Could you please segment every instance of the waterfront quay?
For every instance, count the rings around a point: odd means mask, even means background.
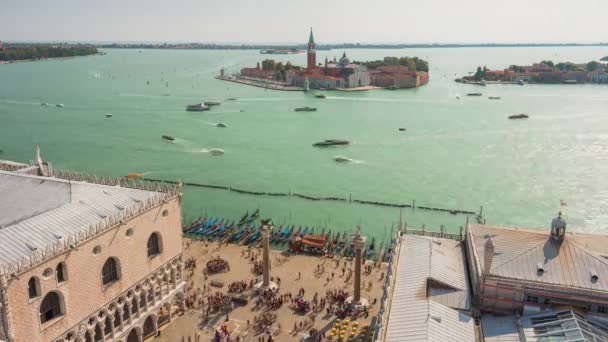
[[[354,330],[352,341],[371,341],[372,331],[370,325],[373,317],[377,315],[383,293],[383,282],[387,272],[387,264],[369,261],[362,265],[361,286],[361,296],[369,302],[369,312],[357,318],[346,318],[342,320],[335,314],[328,314],[329,298],[326,305],[321,306],[320,301],[326,297],[328,291],[339,293],[336,297],[353,295],[354,269],[354,258],[332,258],[303,254],[291,254],[275,250],[270,251],[270,276],[275,283],[280,284],[279,294],[291,295],[294,300],[303,289],[303,304],[294,303],[286,296],[281,306],[257,305],[253,289],[249,287],[238,295],[238,303],[207,314],[209,300],[219,293],[226,295],[232,283],[243,281],[247,284],[256,283],[261,277],[256,271],[256,265],[260,265],[263,253],[261,248],[195,240],[185,237],[183,254],[187,269],[188,308],[184,314],[165,327],[153,341],[157,342],[210,341],[223,326],[231,332],[230,341],[268,341],[270,336],[277,341],[300,341],[314,329],[327,340],[337,322],[340,327],[345,327],[349,338]],[[227,262],[230,268],[216,274],[205,274],[206,263],[219,258]],[[315,295],[319,303],[315,306],[314,301]],[[333,309],[337,309],[337,304],[332,304]],[[309,309],[302,310],[307,305]]]

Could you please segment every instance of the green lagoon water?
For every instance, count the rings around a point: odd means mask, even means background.
[[[415,199],[417,205],[476,210],[482,205],[489,224],[546,228],[562,200],[568,203],[566,214],[572,231],[607,232],[608,210],[608,85],[513,85],[480,87],[457,84],[452,79],[474,70],[479,65],[502,69],[510,64],[528,64],[542,60],[586,62],[608,54],[604,47],[562,47],[558,48],[474,48],[382,50],[346,50],[352,60],[369,60],[388,56],[418,56],[430,60],[431,82],[417,89],[395,91],[327,92],[327,99],[314,99],[314,93],[271,91],[212,79],[222,66],[232,73],[243,66],[251,66],[264,57],[254,51],[105,50],[108,55],[0,66],[0,159],[30,161],[36,142],[42,146],[43,156],[57,167],[117,176],[140,171],[150,178],[172,179],[272,192],[295,192],[317,196],[337,196],[406,204]],[[276,223],[326,226],[340,230],[352,230],[359,223],[366,233],[381,238],[399,221],[399,210],[345,203],[313,202],[296,198],[275,198],[240,195],[226,191],[186,187],[184,198],[184,216],[187,220],[202,214],[237,218],[246,211],[261,207],[262,217],[272,217]],[[437,229],[442,223],[452,232],[465,223],[466,216],[407,209],[402,212],[407,225]],[[236,97],[205,113],[185,112],[185,105],[206,100],[221,100]],[[328,138],[348,138],[354,144],[344,148],[315,149],[310,144]],[[274,57],[303,66],[305,54]],[[507,120],[508,115],[524,112],[532,117],[527,120]],[[342,164],[332,161],[338,155],[356,159],[354,163]],[[342,51],[320,51],[318,58],[340,56]],[[317,106],[318,112],[293,112],[299,106]],[[223,148],[225,156],[211,156],[208,148]],[[42,107],[40,102],[63,103],[66,108]],[[177,137],[174,144],[161,141],[162,133]],[[465,97],[468,92],[483,92],[484,97]],[[213,127],[218,122],[226,122],[228,129]],[[503,97],[497,101],[487,100],[490,95]],[[407,127],[407,132],[398,132],[397,127]]]

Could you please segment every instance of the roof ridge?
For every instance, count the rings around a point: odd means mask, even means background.
[[[506,261],[490,269],[492,271],[507,264],[520,257],[527,254],[536,249],[545,243],[547,242],[545,241],[543,241],[536,245],[523,252],[518,254]]]
[[[604,264],[608,265],[608,259],[606,259],[599,257],[594,253],[579,245],[574,242],[569,241],[566,239],[565,241],[570,245],[579,250],[580,250],[591,257],[592,257],[597,260]]]

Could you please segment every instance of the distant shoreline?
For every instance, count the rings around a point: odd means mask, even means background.
[[[511,44],[507,43],[503,44],[498,43],[480,44],[363,44],[358,43],[354,44],[321,44],[317,45],[317,50],[354,49],[395,49],[418,48],[488,48],[511,47],[599,47],[608,46],[608,43],[591,43],[587,44],[577,43],[546,43]],[[284,49],[306,49],[305,45],[299,44],[288,45],[274,44],[205,44],[199,43],[167,44],[163,43],[145,44],[128,44],[95,44],[96,48],[113,49],[168,49],[191,50],[261,50]]]
[[[0,61],[0,65],[11,64],[23,63],[28,62],[38,62],[50,60],[64,60],[76,58],[81,57],[85,57],[97,55],[103,55],[107,54],[103,52],[98,52],[100,53],[90,55],[74,56],[53,57],[49,57],[33,59],[25,59],[6,61]]]

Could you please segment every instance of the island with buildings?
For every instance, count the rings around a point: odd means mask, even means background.
[[[264,60],[255,67],[242,68],[238,74],[228,76],[222,69],[218,79],[277,90],[296,90],[323,89],[352,91],[384,88],[393,89],[418,87],[427,83],[429,79],[428,68],[428,63],[422,59],[403,57],[386,57],[381,61],[361,62],[351,61],[344,52],[339,60],[335,58],[331,61],[326,58],[322,63],[317,63],[316,52],[316,44],[311,30],[307,47],[307,63],[306,67],[295,66],[288,62],[284,64],[270,59]]]
[[[608,341],[608,235],[570,232],[561,208],[557,216],[541,229],[499,227],[487,224],[483,219],[465,224],[457,233],[413,228],[401,221],[387,243],[376,246],[358,228],[354,234],[307,233],[284,226],[273,227],[272,219],[256,221],[260,211],[247,212],[235,226],[207,216],[182,226],[182,183],[159,183],[121,178],[104,178],[56,168],[42,158],[39,148],[30,164],[0,160],[0,239],[5,243],[0,244],[0,342],[103,342],[300,341],[361,341],[388,342],[433,341],[477,342]],[[269,244],[288,235],[288,252],[270,250]]]
[[[475,73],[471,73],[471,75],[456,79],[457,82],[485,85],[494,83],[503,84],[520,84],[528,83],[551,84],[559,84],[608,83],[608,65],[595,61],[587,63],[578,64],[567,62],[554,63],[553,61],[542,61],[542,62],[527,66],[512,65],[508,68],[503,70],[492,70],[479,66]]]
[[[80,56],[96,55],[100,53],[96,47],[90,45],[76,44],[75,45],[69,44],[3,44],[0,40],[0,64],[28,61],[33,61],[60,58],[70,58]]]

